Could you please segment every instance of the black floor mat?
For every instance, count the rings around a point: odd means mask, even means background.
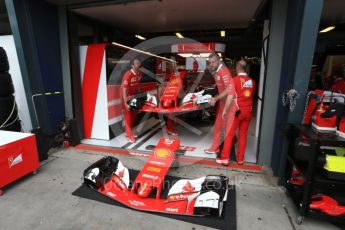
[[[165,217],[196,224],[209,227],[225,230],[236,230],[236,193],[235,186],[230,186],[228,192],[227,202],[225,204],[222,217],[207,216],[203,217],[184,216],[161,213],[147,212],[151,214]],[[79,197],[89,199],[116,206],[129,208],[128,207],[95,191],[83,184],[76,190],[71,194]],[[166,176],[165,180],[171,182],[170,184],[175,184],[173,183],[183,178],[170,176]],[[139,171],[133,170],[129,170],[131,181],[138,175]],[[169,189],[164,189],[162,192],[161,198],[166,198]]]

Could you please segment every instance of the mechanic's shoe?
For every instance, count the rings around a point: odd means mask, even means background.
[[[229,164],[229,159],[227,159],[217,158],[216,161],[216,163],[226,166],[230,165]]]
[[[135,143],[136,141],[135,137],[133,136],[127,136],[127,140],[132,143]]]
[[[171,131],[167,131],[168,135],[176,136],[180,135],[176,132],[178,131],[173,130]]]
[[[210,154],[218,154],[219,153],[219,149],[215,149],[211,147],[212,148],[206,149],[204,151],[205,153]]]
[[[237,161],[238,166],[239,165],[243,165],[244,163],[243,159],[242,161]]]
[[[136,138],[139,136],[137,134],[133,133],[133,134],[128,136],[126,133],[125,136],[129,142],[135,143],[136,142]]]

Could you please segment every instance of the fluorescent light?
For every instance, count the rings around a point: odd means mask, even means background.
[[[225,31],[223,30],[221,31],[220,32],[221,37],[225,37]]]
[[[181,35],[183,34],[176,32],[178,33],[175,33],[178,38],[185,38]]]
[[[325,33],[330,31],[336,28],[334,27],[336,26],[330,26],[320,31],[319,33]]]
[[[146,40],[146,38],[140,35],[135,35],[135,37],[141,40]]]
[[[130,47],[119,43],[113,42],[112,43],[112,44],[117,46],[132,50],[138,52],[151,56],[158,57],[158,58],[172,62],[177,62],[174,60],[170,59],[157,55],[153,54],[149,52],[144,51]]]
[[[211,53],[197,53],[199,54],[191,53],[178,53],[178,55],[183,57],[186,58],[192,57],[199,58],[208,58]],[[217,54],[221,57],[222,57],[222,54],[220,53]]]

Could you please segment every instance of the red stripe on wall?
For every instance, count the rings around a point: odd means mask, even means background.
[[[107,88],[107,99],[108,103],[118,99],[120,99],[120,85],[108,85]],[[108,118],[109,120],[119,116],[122,114],[122,105],[120,104],[118,105],[116,105],[108,106]],[[156,89],[156,84],[155,82],[152,82],[148,83],[144,83],[140,84],[141,90],[142,92],[151,90]]]
[[[108,118],[109,120],[122,115],[122,105],[120,104],[121,105],[117,105],[109,106],[108,109]]]
[[[92,129],[94,116],[99,83],[103,60],[104,53],[106,44],[96,44],[92,45],[89,45],[87,49],[82,86],[82,102],[83,110],[84,128],[84,132],[85,138],[91,138]]]
[[[157,89],[157,83],[155,82],[150,82],[148,83],[141,83],[140,86],[141,91],[148,91],[152,90]]]
[[[120,85],[108,85],[107,88],[107,98],[108,102],[109,102],[115,99],[120,99]]]
[[[108,85],[107,88],[107,98],[108,102],[109,102],[115,99],[120,99],[120,85]],[[140,86],[141,91],[143,91],[143,92],[152,90],[157,89],[157,84],[154,82],[151,82],[147,83],[141,83]]]

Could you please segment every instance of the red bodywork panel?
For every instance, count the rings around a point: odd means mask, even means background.
[[[321,101],[321,104],[317,109],[314,116],[314,121],[313,121],[318,127],[327,128],[335,128],[336,126],[337,118],[335,115],[331,117],[328,118],[322,117],[322,113],[323,115],[329,107],[330,106],[324,105]]]
[[[288,183],[295,185],[300,185],[300,186],[304,184],[305,182],[305,181],[300,171],[296,169],[294,169],[292,173],[291,177],[288,181]]]
[[[344,215],[345,213],[345,206],[338,205],[338,202],[332,198],[328,196],[322,195],[318,195],[320,196],[313,196],[311,200],[310,207],[310,209],[315,209],[332,216],[337,216]]]
[[[182,79],[178,77],[176,78],[171,78],[167,84],[160,99],[159,107],[168,108],[174,108],[178,107],[178,98],[180,93],[182,89]]]
[[[345,133],[345,117],[342,117],[340,120],[339,124],[338,131],[342,133]]]
[[[307,99],[307,106],[304,113],[302,124],[309,125],[312,123],[313,127],[320,131],[336,131],[337,116],[336,115],[325,117],[327,116],[323,116],[330,107],[330,105],[324,103],[324,101],[325,97],[330,98],[332,101],[333,94],[329,94],[329,92],[320,90],[315,90],[317,91],[312,91],[307,95],[309,95]],[[338,95],[334,95],[339,97],[339,93]],[[334,102],[329,102],[332,103]]]

